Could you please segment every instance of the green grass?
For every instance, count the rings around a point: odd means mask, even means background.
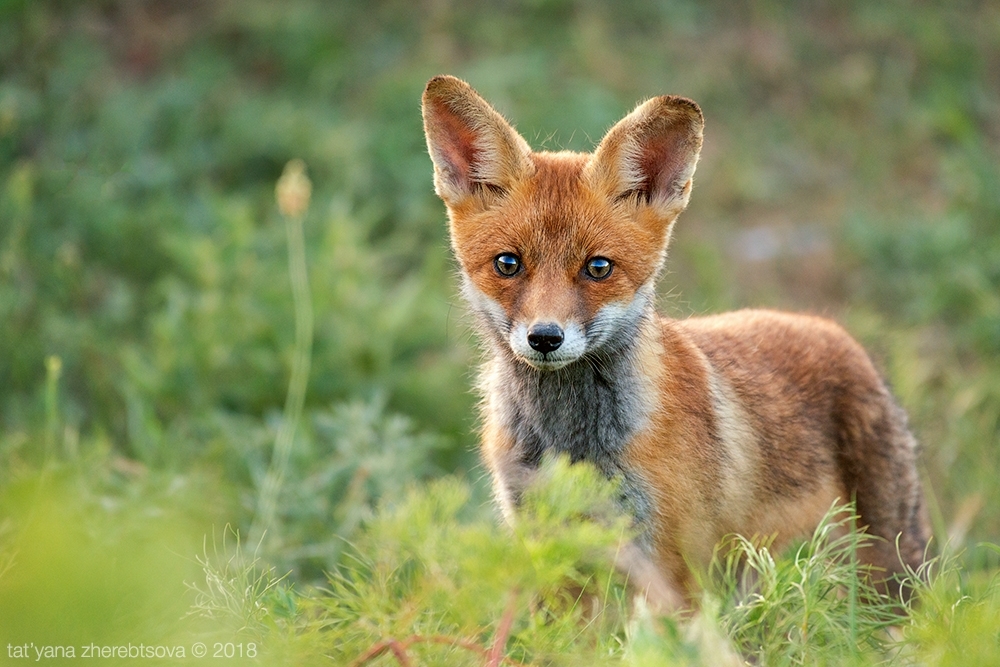
[[[8,644],[254,642],[258,664],[347,664],[392,639],[370,664],[393,665],[402,649],[418,664],[484,664],[494,650],[527,664],[725,664],[739,655],[762,664],[997,664],[1000,552],[988,545],[1000,543],[1000,166],[1000,14],[988,3],[872,3],[586,2],[438,3],[217,0],[196,3],[0,1],[0,663]],[[867,345],[912,418],[940,554],[908,615],[887,623],[887,607],[863,603],[849,543],[817,537],[785,555],[741,544],[756,581],[741,583],[723,553],[693,622],[658,621],[631,605],[607,554],[623,535],[614,513],[577,496],[558,471],[517,534],[499,527],[475,453],[475,397],[470,388],[479,356],[456,287],[441,203],[434,196],[418,110],[425,80],[443,71],[465,77],[512,119],[535,147],[587,149],[640,98],[668,91],[694,97],[707,114],[706,141],[690,209],[681,218],[661,286],[663,311],[680,316],[752,305],[801,309],[834,315]],[[304,252],[289,267],[288,224],[274,202],[275,182],[291,159],[304,159],[314,189],[301,229]]]
[[[266,659],[293,664],[393,664],[486,665],[492,650],[518,664],[575,665],[714,665],[733,664],[800,665],[959,664],[975,655],[975,665],[1000,662],[997,619],[1000,614],[1000,580],[995,576],[972,579],[955,558],[940,557],[904,577],[914,594],[907,606],[879,596],[853,554],[872,538],[852,532],[834,538],[846,521],[832,518],[844,508],[834,507],[809,540],[780,555],[742,538],[716,557],[697,610],[685,618],[656,618],[629,596],[624,578],[613,566],[614,553],[629,539],[628,522],[615,511],[614,489],[592,469],[551,460],[543,469],[543,481],[526,500],[521,520],[512,531],[500,526],[477,504],[470,504],[470,487],[458,479],[444,478],[380,509],[324,589],[296,595],[252,562],[233,569],[234,556],[219,566],[206,561],[206,586],[199,590],[198,610],[223,620],[271,651]]]

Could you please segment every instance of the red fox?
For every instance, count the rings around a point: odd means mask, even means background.
[[[900,593],[891,575],[922,563],[929,533],[916,465],[917,447],[905,417],[862,347],[834,322],[818,317],[754,310],[680,320],[661,317],[655,311],[654,285],[664,263],[674,221],[688,204],[705,124],[698,104],[679,96],[657,96],[643,103],[610,129],[593,153],[535,152],[504,118],[462,80],[448,76],[431,78],[423,95],[423,119],[437,193],[447,206],[452,246],[461,269],[462,288],[490,354],[481,376],[483,403],[481,452],[503,512],[512,521],[522,492],[545,452],[565,453],[622,480],[624,501],[640,529],[629,566],[653,605],[667,611],[690,606],[696,593],[690,566],[706,566],[718,541],[731,534],[774,536],[776,548],[811,532],[836,500],[856,502],[860,526],[879,539],[859,552],[859,559],[882,571],[881,589]]]

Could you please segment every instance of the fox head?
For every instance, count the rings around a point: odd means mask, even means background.
[[[702,142],[703,116],[695,102],[676,96],[655,97],[643,103],[610,129],[592,154],[535,152],[502,116],[461,79],[442,75],[429,81],[423,95],[424,128],[434,168],[435,189],[448,209],[452,246],[463,271],[463,292],[494,342],[537,370],[555,370],[603,350],[613,350],[616,343],[636,332],[641,321],[651,313],[655,280],[663,263],[674,220],[686,207]]]

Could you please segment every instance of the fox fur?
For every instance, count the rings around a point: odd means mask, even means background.
[[[690,567],[706,566],[718,541],[731,533],[774,537],[776,548],[810,533],[834,503],[855,500],[861,528],[879,539],[859,552],[859,559],[881,570],[880,587],[899,593],[891,578],[904,565],[916,568],[923,559],[929,532],[916,464],[917,446],[906,419],[864,349],[835,322],[818,317],[755,309],[681,320],[660,317],[655,310],[655,283],[663,265],[674,222],[688,204],[705,124],[698,104],[678,96],[660,96],[644,102],[610,129],[593,153],[535,152],[505,119],[464,82],[448,75],[431,79],[423,95],[423,119],[437,193],[446,204],[453,250],[461,269],[462,288],[490,354],[480,377],[483,400],[481,453],[504,516],[513,521],[520,496],[546,452],[565,453],[622,480],[625,504],[641,529],[625,565],[655,606],[667,611],[689,606],[696,592]]]

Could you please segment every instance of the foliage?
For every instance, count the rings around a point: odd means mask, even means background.
[[[270,664],[355,659],[381,641],[458,636],[489,652],[503,634],[506,656],[529,664],[722,664],[747,657],[769,664],[997,663],[998,552],[975,546],[1000,537],[1000,485],[995,484],[1000,438],[1000,15],[990,3],[843,3],[539,0],[500,3],[214,0],[192,2],[16,0],[0,3],[0,642],[190,641],[195,637],[262,642]],[[698,99],[707,116],[706,142],[691,206],[679,222],[663,284],[664,311],[680,316],[747,305],[822,311],[843,321],[871,350],[909,413],[923,447],[926,489],[941,553],[926,580],[914,579],[918,603],[893,631],[880,605],[854,605],[852,545],[821,534],[784,556],[744,540],[738,553],[759,578],[752,585],[736,576],[724,554],[695,619],[661,621],[631,606],[606,553],[627,532],[582,470],[554,472],[514,537],[495,523],[475,456],[474,343],[456,294],[442,206],[433,193],[417,103],[424,81],[442,71],[465,77],[511,118],[536,148],[585,150],[639,98],[667,91]],[[314,190],[302,223],[304,261],[289,267],[285,224],[274,203],[275,181],[292,158],[304,159]],[[292,296],[304,268],[314,322],[302,408],[282,413],[293,368],[303,369],[303,305]],[[418,660],[482,664],[478,650],[417,641],[405,649]],[[393,664],[394,646],[370,664]]]
[[[281,620],[285,633],[257,632],[258,640],[290,664],[310,664],[319,651],[339,665],[386,664],[488,665],[494,648],[513,665],[741,665],[876,665],[902,658],[915,664],[948,664],[975,655],[975,664],[997,664],[1000,654],[996,621],[1000,612],[1000,579],[970,580],[955,558],[938,558],[904,577],[913,594],[907,606],[878,594],[854,554],[872,539],[844,527],[854,523],[849,507],[833,507],[809,540],[778,555],[741,537],[717,555],[697,612],[686,618],[652,616],[640,600],[631,600],[623,574],[614,568],[614,555],[629,538],[628,522],[615,510],[615,487],[592,468],[561,459],[547,461],[513,531],[499,525],[480,505],[470,503],[469,485],[449,476],[410,492],[399,502],[383,506],[352,550],[348,566],[333,574],[326,589],[290,598],[293,603],[262,605],[267,609],[297,608],[298,614]],[[266,588],[246,583],[270,580],[251,566],[231,573],[228,586],[224,574],[206,567],[214,594],[202,593],[200,608],[226,611],[235,624],[250,625],[244,618],[248,610],[261,609],[260,594],[240,605],[231,603],[243,592]]]
[[[0,493],[0,583],[0,643],[6,652],[8,645],[75,646],[78,659],[85,645],[189,645],[195,632],[209,632],[212,626],[203,622],[196,628],[182,620],[190,604],[183,582],[197,575],[198,569],[193,557],[201,541],[201,525],[219,517],[203,505],[215,500],[212,480],[194,475],[181,477],[138,468],[119,458],[49,464],[40,474],[6,475]]]
[[[756,545],[746,538],[738,536],[732,550],[718,562],[720,589],[716,594],[722,598],[725,630],[743,653],[766,665],[841,664],[876,660],[889,642],[888,627],[906,620],[896,609],[897,605],[879,595],[870,580],[876,574],[859,565],[856,554],[873,539],[856,531],[856,517],[853,513],[839,514],[835,506],[815,531],[811,539],[782,558],[775,558],[766,545]]]

